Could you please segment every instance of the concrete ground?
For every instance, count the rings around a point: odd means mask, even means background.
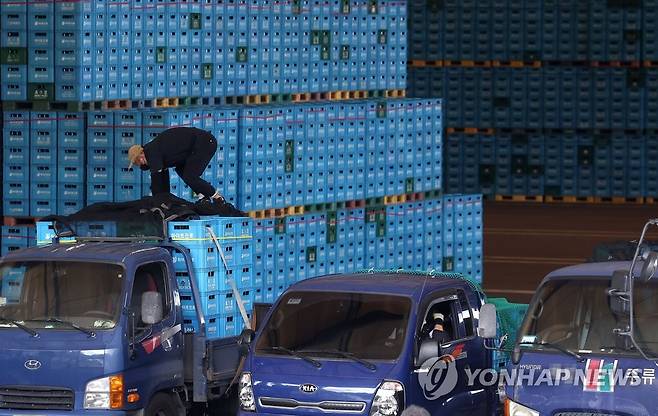
[[[508,297],[511,301],[528,303],[535,289],[546,274],[557,268],[582,262],[592,255],[595,245],[604,242],[639,239],[644,224],[648,218],[658,217],[658,205],[606,204],[572,204],[560,203],[554,204],[510,202],[484,202],[484,290],[490,295]],[[658,229],[647,235],[654,240],[658,239]]]

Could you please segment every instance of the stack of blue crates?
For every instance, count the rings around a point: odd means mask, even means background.
[[[57,203],[56,214],[67,215],[79,211],[85,204],[85,159],[86,155],[85,140],[85,114],[80,112],[61,112],[56,114],[57,120]]]
[[[114,140],[113,161],[114,171],[113,192],[114,190],[113,200],[117,202],[133,201],[142,197],[142,176],[135,173],[133,169],[129,168],[128,156],[128,149],[135,144],[142,145],[142,112],[131,110],[121,110],[114,112]]]
[[[1,18],[0,35],[0,78],[3,84],[0,94],[0,100],[25,100],[27,96],[27,85],[28,65],[27,60],[28,42],[27,9],[25,3],[13,2],[9,0],[2,0],[0,4],[3,10]]]
[[[471,135],[459,133],[448,135],[446,143],[446,192],[457,192],[463,190],[474,192],[479,190],[490,195],[507,195],[556,196],[640,198],[655,195],[656,170],[651,168],[655,164],[650,155],[655,154],[655,134],[646,137],[639,133],[616,131],[600,131],[593,133],[589,131],[518,131],[510,130],[498,132],[494,135]]]
[[[3,256],[9,252],[35,245],[35,228],[26,226],[2,226],[1,230],[2,234],[0,244],[0,256]]]
[[[655,1],[633,2],[619,6],[609,2],[579,1],[542,2],[537,0],[488,3],[450,0],[412,0],[408,3],[410,60],[485,61],[489,60],[502,61],[628,61],[655,60],[656,32],[652,28],[657,18]]]
[[[3,138],[3,186],[4,190],[3,211],[7,216],[28,216],[30,211],[29,198],[30,164],[30,112],[3,112],[4,121],[2,130]]]
[[[28,4],[23,2],[2,1],[2,26],[1,37],[2,57],[1,61],[3,82],[0,96],[2,100],[20,101],[30,99],[44,100],[54,98],[52,86],[54,78],[54,2],[37,2]]]
[[[48,215],[57,209],[57,123],[57,114],[53,112],[33,112],[30,115],[30,191],[30,215],[38,217]]]
[[[409,28],[409,97],[441,97],[445,99],[446,153],[446,191],[451,192],[482,192],[488,195],[564,196],[637,199],[658,197],[651,182],[655,180],[645,153],[651,149],[653,132],[658,126],[658,70],[658,32],[653,28],[658,21],[655,1],[619,3],[568,1],[564,2],[514,1],[491,5],[486,3],[412,0],[408,4]]]
[[[3,78],[2,99],[15,101],[36,100],[71,102],[83,102],[124,99],[136,101],[175,97],[225,97],[342,91],[404,89],[406,82],[406,4],[389,0],[376,2],[364,0],[317,2],[307,0],[287,3],[253,0],[230,3],[185,3],[132,0],[128,2],[105,1],[49,2],[3,4],[2,63]]]
[[[422,100],[398,99],[382,101],[371,100],[342,103],[318,103],[298,105],[276,105],[249,107],[241,111],[240,122],[238,204],[243,210],[257,210],[361,199],[440,189],[442,176],[441,153],[441,100]]]
[[[115,145],[114,134],[114,121],[116,114],[112,112],[102,111],[91,111],[86,113],[87,120],[86,143],[87,164],[86,203],[90,204],[98,202],[103,202],[112,201],[114,197],[114,174],[117,166],[113,166],[114,160],[114,149]]]
[[[655,122],[650,116],[658,112],[655,97],[656,71],[652,69],[626,68],[554,67],[549,66],[539,68],[471,67],[429,68],[410,68],[410,95],[417,97],[445,97],[446,106],[446,127],[456,127],[546,129],[641,129],[655,127]]]
[[[336,209],[332,211],[320,211],[278,218],[256,220],[254,227],[254,274],[256,282],[261,282],[265,302],[275,299],[289,286],[299,281],[318,276],[336,273],[346,273],[365,268],[379,268],[461,272],[481,282],[482,278],[482,195],[448,195],[443,197],[424,199],[400,204]]]
[[[243,324],[230,280],[234,281],[247,311],[250,315],[255,302],[262,302],[261,284],[255,281],[253,270],[253,221],[246,218],[217,218],[169,223],[169,234],[172,239],[189,249],[194,267],[193,271],[197,288],[198,288],[206,321],[206,335],[210,338],[216,338],[237,335]],[[182,255],[174,254],[174,267],[180,291],[185,331],[190,332],[197,331],[199,326],[186,265]],[[221,255],[207,231],[206,226],[211,226],[217,237],[222,251]]]

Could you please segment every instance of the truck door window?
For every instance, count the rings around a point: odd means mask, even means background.
[[[456,324],[453,304],[457,301],[451,297],[450,299],[443,299],[432,302],[425,314],[423,324],[420,331],[419,338],[420,341],[430,338],[430,335],[435,328],[438,319],[443,320],[442,330],[447,336],[448,343],[449,342],[459,338],[458,325]]]
[[[470,306],[463,291],[459,291],[454,294],[446,295],[445,293],[437,297],[429,304],[424,315],[423,323],[420,329],[417,337],[419,345],[424,340],[430,338],[430,334],[435,324],[435,315],[443,316],[443,330],[447,335],[448,342],[471,337],[474,335],[473,322]]]
[[[143,329],[149,326],[141,320],[141,309],[142,295],[146,292],[153,291],[159,293],[162,299],[163,315],[163,320],[167,317],[170,307],[166,279],[166,268],[164,263],[159,262],[157,263],[151,263],[140,266],[136,271],[131,296],[131,301],[130,305],[131,309],[135,314],[135,321],[136,329]]]

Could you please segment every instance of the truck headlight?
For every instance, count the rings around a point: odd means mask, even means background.
[[[93,380],[88,382],[85,389],[84,406],[85,409],[119,409],[123,407],[124,388],[122,375],[116,375]]]
[[[252,412],[256,410],[255,402],[255,398],[252,385],[252,380],[250,372],[243,372],[240,378],[239,387],[239,395],[240,405],[243,410]]]
[[[404,388],[401,383],[394,381],[384,381],[380,386],[376,392],[370,412],[370,416],[398,416],[404,408]]]
[[[524,406],[511,400],[507,399],[505,403],[505,416],[540,416],[539,412]]]

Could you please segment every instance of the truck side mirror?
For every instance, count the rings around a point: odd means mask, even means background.
[[[162,297],[160,293],[153,291],[147,291],[142,294],[141,305],[141,321],[148,325],[152,325],[161,321],[163,317]]]
[[[617,315],[625,315],[630,313],[630,306],[626,295],[630,289],[630,280],[628,271],[624,270],[616,270],[613,274],[611,283],[611,287],[608,292],[610,299],[610,308],[613,313]]]
[[[484,304],[480,309],[477,332],[479,337],[486,339],[492,339],[496,338],[497,334],[497,315],[496,306],[492,304]]]
[[[439,344],[437,340],[431,339],[424,339],[421,343],[416,361],[416,366],[420,366],[428,360],[432,358],[439,357],[440,353],[440,349]]]
[[[646,254],[643,263],[642,269],[639,276],[639,280],[645,282],[653,278],[658,268],[658,253],[651,251]]]

